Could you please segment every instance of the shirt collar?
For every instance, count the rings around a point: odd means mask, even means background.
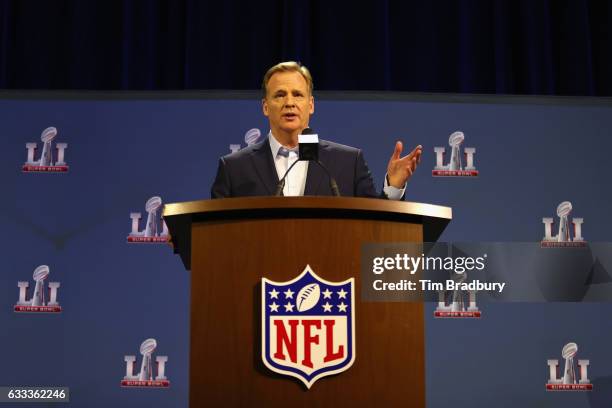
[[[281,144],[274,136],[270,131],[268,135],[271,151],[273,158],[277,158],[279,150],[283,147]],[[288,150],[297,152],[297,147],[293,149],[288,149]]]

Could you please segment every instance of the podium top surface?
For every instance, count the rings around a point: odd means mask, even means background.
[[[248,219],[309,218],[329,218],[362,219],[412,223],[423,223],[424,242],[435,242],[452,218],[452,208],[430,204],[370,198],[306,196],[298,197],[267,197],[248,197],[193,201],[178,203],[169,203],[164,206],[163,216],[171,235],[175,253],[179,253],[187,269],[190,269],[191,223],[196,222]]]
[[[164,208],[164,218],[179,215],[198,214],[203,216],[224,213],[229,216],[232,212],[276,210],[286,214],[288,210],[294,210],[320,212],[317,210],[338,210],[362,213],[356,218],[368,218],[365,213],[376,214],[386,214],[390,218],[400,221],[412,221],[404,218],[404,216],[421,216],[438,218],[450,221],[452,217],[452,209],[448,207],[422,203],[368,198],[338,197],[324,197],[305,196],[301,197],[252,197],[191,201],[187,202],[166,204]]]

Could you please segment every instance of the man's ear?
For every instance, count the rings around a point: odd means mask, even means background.
[[[311,116],[314,112],[314,96],[311,95],[310,97],[309,110],[309,114],[311,114]]]
[[[266,98],[263,98],[262,101],[262,110],[263,114],[267,117],[269,116],[269,108],[267,103]]]

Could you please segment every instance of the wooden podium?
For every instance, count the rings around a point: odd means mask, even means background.
[[[424,307],[422,303],[392,302],[361,302],[360,254],[362,243],[405,242],[435,242],[451,218],[451,209],[434,205],[363,198],[315,197],[253,197],[166,204],[163,216],[171,234],[175,252],[179,254],[186,268],[192,272],[191,285],[190,407],[394,407],[398,406],[425,407]],[[356,356],[353,366],[343,373],[319,379],[309,390],[295,378],[274,373],[265,367],[261,359],[261,277],[283,282],[292,279],[302,272],[307,264],[325,280],[340,281],[355,277],[355,308]]]

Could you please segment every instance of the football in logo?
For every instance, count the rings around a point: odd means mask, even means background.
[[[54,127],[49,127],[45,129],[44,129],[42,133],[41,134],[41,141],[45,143],[50,142],[57,136],[57,129]]]
[[[257,128],[254,128],[250,129],[245,133],[244,140],[247,145],[251,145],[257,143],[261,135],[261,131]]]
[[[296,303],[297,311],[302,312],[312,309],[318,303],[320,296],[320,289],[319,284],[313,283],[303,287],[298,293]]]
[[[40,266],[36,268],[33,274],[33,278],[36,282],[45,280],[48,276],[50,272],[49,266],[45,265],[40,265]]]

